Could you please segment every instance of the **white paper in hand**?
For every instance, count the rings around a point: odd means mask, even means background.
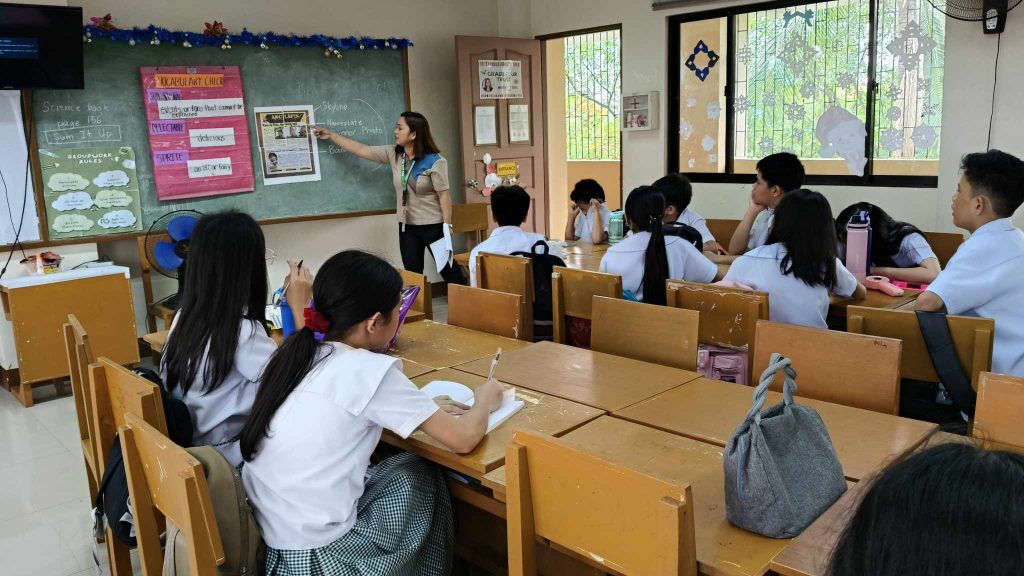
[[[448,265],[452,264],[454,255],[450,227],[442,223],[443,237],[429,245],[429,249],[434,260],[438,274]]]
[[[463,384],[449,381],[433,381],[422,387],[423,391],[433,398],[446,395],[453,400],[469,406],[473,406],[475,399],[472,390]],[[516,400],[515,388],[504,389],[502,404],[489,415],[487,433],[491,431],[524,407],[524,401]]]

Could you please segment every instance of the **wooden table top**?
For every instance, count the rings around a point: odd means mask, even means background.
[[[615,411],[614,416],[720,446],[726,445],[734,430],[742,421],[751,405],[754,388],[719,381],[700,378],[625,409]],[[881,468],[886,462],[919,446],[938,428],[935,424],[799,397],[796,402],[815,408],[825,423],[847,478],[856,481]],[[765,404],[766,408],[782,401],[782,394],[769,391]]]
[[[503,353],[495,375],[501,381],[608,411],[620,410],[698,378],[698,373],[549,342],[541,342],[531,346]],[[490,357],[455,366],[460,370],[483,376],[488,374],[491,362]]]
[[[163,330],[153,333],[145,334],[142,338],[151,348],[155,353],[161,353],[166,345],[169,334],[169,330]],[[271,338],[279,345],[284,341],[283,332],[279,329],[275,329],[270,332]]]
[[[539,393],[520,387],[516,389],[516,398],[524,402],[523,408],[488,434],[473,452],[461,455],[449,451],[439,442],[421,431],[417,431],[404,441],[390,432],[385,433],[383,439],[389,443],[412,452],[439,464],[479,479],[486,473],[504,465],[505,449],[511,441],[513,430],[519,429],[537,433],[558,436],[604,414],[604,411],[552,396]],[[473,389],[485,382],[487,378],[452,369],[444,369],[413,378],[413,382],[421,387],[435,380],[445,380],[461,383]]]
[[[402,370],[404,375],[408,378],[413,379],[435,371],[435,369],[412,361],[410,360],[402,359]]]
[[[600,262],[604,254],[604,250],[598,251],[592,251],[585,252],[580,251],[572,252],[567,252],[562,258],[565,262],[567,267],[575,269],[591,271],[599,271]],[[461,266],[468,269],[470,253],[462,253],[454,256],[454,261]]]
[[[607,460],[673,483],[689,484],[692,489],[697,556],[700,573],[715,575],[762,575],[768,571],[771,560],[789,544],[790,540],[767,538],[733,526],[726,519],[722,454],[719,447],[604,415],[561,437],[568,443]],[[492,488],[499,499],[505,498],[505,466],[485,475],[484,484]]]
[[[488,367],[491,358],[500,347],[506,352],[533,345],[529,342],[497,336],[427,320],[403,326],[397,344],[389,354],[436,369],[446,368],[487,357]]]
[[[865,300],[856,300],[834,296],[830,296],[829,316],[845,316],[847,307],[853,305],[873,308],[890,309],[898,309],[916,301],[922,291],[907,288],[902,296],[891,296],[876,290],[867,290]]]

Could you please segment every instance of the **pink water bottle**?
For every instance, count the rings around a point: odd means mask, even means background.
[[[859,282],[863,283],[866,276],[870,276],[871,258],[871,237],[872,233],[868,211],[861,211],[852,216],[847,226],[846,257],[845,266],[856,277]]]

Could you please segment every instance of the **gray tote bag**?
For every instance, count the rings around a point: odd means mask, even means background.
[[[725,494],[727,518],[732,524],[752,532],[775,538],[789,538],[799,534],[845,492],[846,484],[843,472],[827,430],[816,410],[793,402],[796,372],[790,365],[791,361],[774,352],[753,394],[753,405],[744,420],[731,436],[724,455]],[[785,373],[784,401],[761,412],[769,388],[779,370]]]

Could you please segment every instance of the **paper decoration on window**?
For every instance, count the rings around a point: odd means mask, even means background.
[[[807,67],[810,63],[820,52],[820,48],[809,43],[805,34],[800,32],[796,33],[791,33],[782,48],[781,54],[778,57],[792,73],[798,76],[802,76]]]
[[[858,83],[858,78],[857,74],[850,72],[844,72],[837,77],[838,84],[844,88],[850,88],[855,87]]]
[[[679,130],[684,139],[688,140],[692,134],[694,129],[693,124],[688,121],[684,120],[681,124]]]
[[[765,136],[758,142],[758,146],[764,155],[771,154],[774,150],[775,145],[774,141],[771,137]]]
[[[917,22],[910,20],[906,26],[886,47],[888,51],[899,59],[903,67],[908,70],[916,69],[924,56],[928,54],[937,46],[936,42],[923,31]]]
[[[894,128],[890,128],[882,131],[880,139],[883,149],[891,153],[901,150],[903,145],[903,130]]]
[[[720,116],[722,108],[720,103],[716,100],[708,103],[706,109],[707,119],[716,119]]]
[[[699,80],[703,82],[709,74],[711,69],[716,65],[720,57],[717,53],[710,49],[703,40],[699,40],[693,49],[692,53],[685,62],[685,66],[692,71]],[[696,63],[696,59],[701,52],[705,54],[707,58],[707,64],[700,68]]]
[[[687,107],[691,107],[690,108],[694,107],[697,103],[697,98],[695,97],[688,97],[687,100]]]
[[[902,116],[902,110],[897,106],[893,106],[887,111],[886,116],[889,120],[894,121],[898,121]]]
[[[706,151],[709,151],[713,149],[715,145],[715,139],[709,135],[705,135],[702,139],[701,144],[702,148]]]
[[[709,154],[707,158],[708,163],[717,164],[718,159],[717,154]]]
[[[844,159],[850,173],[859,176],[863,176],[866,163],[865,150],[865,141],[867,134],[865,124],[850,112],[842,108],[833,106],[827,109],[819,118],[817,122],[815,133],[821,145],[821,158],[831,158],[837,155]]]
[[[928,116],[935,115],[939,110],[938,106],[933,103],[928,103],[923,106],[922,111],[922,116]]]
[[[805,109],[803,105],[794,103],[786,105],[786,113],[789,118],[794,121],[799,121],[803,119]]]
[[[749,105],[747,97],[744,95],[740,95],[735,98],[733,104],[733,110],[738,113],[743,113],[747,111]]]
[[[766,106],[770,107],[774,107],[776,103],[776,96],[772,93],[768,93],[764,98],[764,102]]]
[[[902,87],[896,84],[894,84],[887,87],[886,91],[886,95],[890,98],[895,100],[900,98],[902,94]]]
[[[918,125],[913,132],[911,138],[916,148],[923,150],[931,148],[935,143],[937,139],[937,134],[934,127],[927,125]]]
[[[691,158],[690,158],[687,163],[688,167],[692,169],[693,168],[695,167],[695,159]]]
[[[751,51],[748,46],[743,46],[737,50],[736,55],[739,62],[743,64],[747,64],[750,60],[752,55]]]
[[[924,78],[919,78],[917,84],[917,90],[920,92],[926,92],[930,91],[931,83],[930,79]]]
[[[803,19],[807,27],[813,27],[813,19],[815,14],[813,10],[808,8],[804,11],[792,11],[787,10],[783,15],[784,27],[788,27],[791,21],[795,19]]]
[[[800,93],[804,98],[809,99],[813,98],[817,92],[817,88],[814,83],[809,82],[804,84],[800,89]]]

